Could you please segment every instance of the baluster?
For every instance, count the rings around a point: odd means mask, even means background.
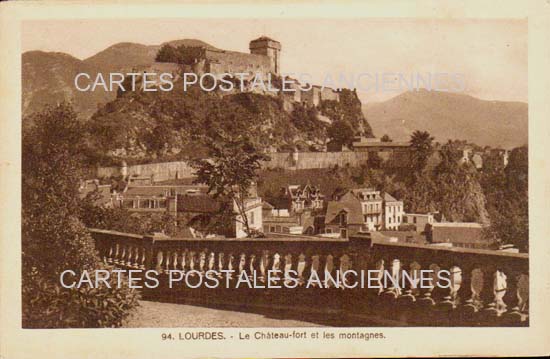
[[[389,270],[390,275],[389,278],[386,272],[382,271],[383,279],[383,284],[386,288],[382,288],[382,297],[388,302],[383,304],[388,304],[392,303],[400,296],[401,292],[400,284],[401,274],[401,263],[399,259],[394,259],[391,263]]]
[[[324,284],[325,288],[333,287],[338,284],[336,283],[335,282],[336,278],[333,278],[332,274],[334,270],[334,258],[331,253],[326,256],[326,259],[324,271]]]
[[[115,248],[114,261],[112,261],[116,264],[120,264],[119,255],[120,248],[120,244],[118,243],[115,244]]]
[[[146,264],[147,258],[147,250],[145,246],[142,246],[141,249],[141,259],[138,263],[138,264],[141,269],[145,269],[146,267],[145,262]]]
[[[453,308],[456,308],[460,303],[460,299],[458,294],[462,284],[462,269],[457,266],[452,266],[450,270],[450,279],[449,298],[453,304]]]
[[[109,245],[109,247],[107,259],[107,263],[112,264],[114,262],[113,257],[114,250],[114,246],[111,242]]]
[[[188,270],[187,269],[189,264],[189,250],[186,248],[185,248],[182,254],[181,263],[181,268],[184,272]]]
[[[123,244],[122,247],[122,251],[120,257],[120,264],[122,265],[126,265],[127,263],[126,259],[127,253],[127,248],[126,244]]]
[[[233,253],[230,253],[228,259],[228,267],[229,273],[228,271],[227,277],[231,279],[232,277],[233,279],[233,273],[235,266],[234,260],[234,256]]]
[[[422,288],[425,290],[418,299],[418,304],[422,309],[426,309],[430,308],[435,305],[435,301],[433,297],[433,293],[435,286],[437,282],[437,274],[439,271],[439,266],[435,265],[436,264],[431,264],[428,269],[431,272],[428,272],[430,278],[427,288]]]
[[[261,274],[259,279],[261,280],[259,281],[265,282],[267,266],[268,264],[268,253],[270,253],[266,250],[265,249],[262,253],[262,255],[260,261],[260,272]]]
[[[156,270],[158,273],[162,273],[164,272],[162,268],[164,256],[162,250],[158,250],[156,260]]]
[[[470,298],[466,299],[463,310],[472,314],[478,312],[482,308],[483,304],[481,300],[481,293],[483,289],[484,285],[484,277],[483,272],[478,268],[474,268],[470,273],[470,288],[471,294]]]
[[[507,306],[503,299],[506,293],[507,289],[507,277],[504,272],[497,268],[493,276],[494,281],[493,285],[494,295],[494,299],[495,307],[499,316],[506,311]]]
[[[224,253],[222,252],[221,251],[218,255],[218,269],[220,277],[222,273],[221,271],[224,270]]]
[[[384,286],[383,279],[385,271],[385,263],[384,259],[381,259],[376,262],[375,267],[376,275],[373,275],[374,281],[376,283],[375,287],[377,287],[378,291],[378,295],[381,295],[384,291]]]
[[[178,270],[178,261],[179,251],[175,249],[172,255],[172,269],[174,270]]]
[[[138,268],[139,268],[140,262],[141,262],[140,257],[140,248],[139,246],[135,246],[134,248],[133,263],[133,267]]]
[[[349,256],[347,254],[343,254],[340,258],[340,264],[339,268],[340,280],[344,289],[345,289],[347,285],[349,285],[348,281],[345,274],[347,271],[351,270],[352,266],[351,260]]]
[[[248,273],[248,277],[251,278],[255,277],[256,275],[256,264],[257,266],[256,260],[257,262],[256,256],[253,252],[250,256],[250,264],[249,266],[250,270]]]
[[[133,247],[132,245],[128,245],[127,250],[127,258],[126,262],[129,267],[133,266],[133,254],[134,252]]]
[[[241,253],[239,261],[238,272],[238,273],[240,277],[245,270],[246,262],[246,254],[242,253]]]
[[[170,269],[171,257],[171,251],[167,250],[165,254],[164,263],[164,269],[167,273]]]
[[[209,269],[211,271],[215,269],[215,254],[214,252],[210,252],[210,253],[208,261],[208,271]]]
[[[204,250],[199,254],[199,270],[201,274],[204,274],[205,270],[206,260],[206,254]]]
[[[306,257],[304,253],[300,253],[299,257],[298,258],[297,270],[299,281],[299,285],[302,286],[304,285],[306,279],[304,278],[304,274],[306,267],[307,263],[306,262]]]
[[[280,272],[281,260],[280,256],[281,257],[279,253],[275,253],[273,256],[272,271],[272,278],[279,278],[280,275],[279,270]]]
[[[313,280],[315,278],[320,280],[321,279],[319,275],[320,267],[320,257],[317,253],[311,257],[311,259],[310,278]],[[316,281],[312,281],[311,285],[311,286],[315,287],[318,285]],[[309,280],[308,283],[309,285]]]
[[[292,277],[290,272],[292,269],[292,254],[288,253],[287,253],[284,258],[284,271],[283,269],[284,275],[284,283],[287,285],[291,285],[292,281],[291,282],[291,277]]]
[[[193,251],[189,252],[189,265],[190,271],[194,271],[195,267],[195,253],[196,252]]]
[[[409,265],[409,269],[407,272],[405,265],[401,265],[403,269],[401,273],[402,282],[404,282],[399,284],[404,286],[403,293],[397,298],[399,305],[404,306],[410,305],[416,301],[416,297],[419,292],[418,288],[420,280],[420,265],[416,262],[414,262]],[[407,309],[401,309],[404,310],[409,310]]]
[[[486,303],[481,313],[482,323],[486,325],[490,325],[494,324],[497,318],[501,314],[498,307],[497,300],[503,300],[500,298],[500,294],[504,295],[505,290],[498,293],[496,290],[498,281],[499,288],[502,284],[502,279],[498,273],[496,272],[500,272],[493,267],[484,268],[484,276],[487,280],[483,282],[485,283],[481,292],[481,296],[483,303]]]

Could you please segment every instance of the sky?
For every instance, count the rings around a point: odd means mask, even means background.
[[[313,83],[322,84],[328,76],[336,81],[340,75],[362,81],[358,94],[363,102],[384,101],[408,89],[407,84],[394,82],[376,89],[374,79],[402,77],[406,79],[415,78],[463,78],[462,85],[439,85],[441,89],[449,88],[486,100],[520,101],[527,102],[527,21],[516,19],[381,19],[377,18],[313,19],[188,19],[46,20],[24,22],[22,30],[22,51],[36,50],[65,52],[82,60],[118,42],[134,42],[149,45],[157,45],[166,41],[189,38],[202,40],[220,49],[248,52],[248,41],[264,35],[282,42],[281,73],[310,74]]]

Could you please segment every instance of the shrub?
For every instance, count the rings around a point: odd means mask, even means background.
[[[44,278],[35,272],[28,276],[23,287],[22,297],[23,301],[23,328],[84,328],[119,327],[123,324],[123,320],[129,315],[131,309],[138,305],[138,293],[123,285],[119,288],[114,280],[110,281],[111,289],[104,285],[94,289],[84,285],[79,288],[64,288],[60,284]]]
[[[60,286],[59,275],[65,270],[72,270],[76,273],[102,268],[91,236],[79,217],[81,204],[78,188],[82,172],[83,155],[82,127],[70,105],[64,103],[47,109],[36,116],[34,123],[23,131],[22,216],[22,265],[23,325],[27,327],[46,328],[91,327],[107,327],[120,326],[123,319],[137,303],[136,293],[129,289],[90,288],[66,289]]]

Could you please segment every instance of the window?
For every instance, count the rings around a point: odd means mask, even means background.
[[[347,213],[344,212],[340,214],[340,225],[345,226],[347,223]]]
[[[325,231],[325,233],[330,234],[332,233],[332,229],[330,228],[326,228]]]
[[[389,219],[389,223],[392,223],[392,218],[391,217],[387,218]]]
[[[256,213],[252,212],[250,214],[250,224],[253,225],[254,223],[254,214]]]
[[[417,222],[417,218],[415,217],[413,217],[413,223],[416,224]]]

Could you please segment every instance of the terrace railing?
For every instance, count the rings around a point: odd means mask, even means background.
[[[357,235],[347,239],[339,239],[273,234],[271,238],[251,239],[220,239],[172,238],[162,235],[145,236],[102,230],[90,229],[100,256],[105,263],[124,269],[156,270],[160,275],[162,285],[154,289],[143,289],[147,298],[179,301],[207,305],[215,304],[233,306],[241,310],[257,308],[280,308],[286,311],[332,313],[340,318],[346,325],[368,323],[379,325],[444,326],[527,326],[529,301],[528,254],[403,243],[375,242],[367,235]],[[219,280],[232,285],[215,288],[168,288],[166,276],[174,270],[200,277],[210,270],[220,272]],[[266,283],[269,269],[279,271],[282,281],[292,269],[297,279],[296,288],[268,288],[260,289],[234,285],[241,274],[260,283]],[[367,273],[371,279],[369,283],[352,288],[350,278],[342,274],[350,270]],[[422,270],[429,277],[420,288],[404,278],[420,278]],[[319,282],[307,282],[317,274]],[[389,276],[384,278],[379,274],[386,270]],[[447,271],[447,276],[440,276],[441,271]]]

